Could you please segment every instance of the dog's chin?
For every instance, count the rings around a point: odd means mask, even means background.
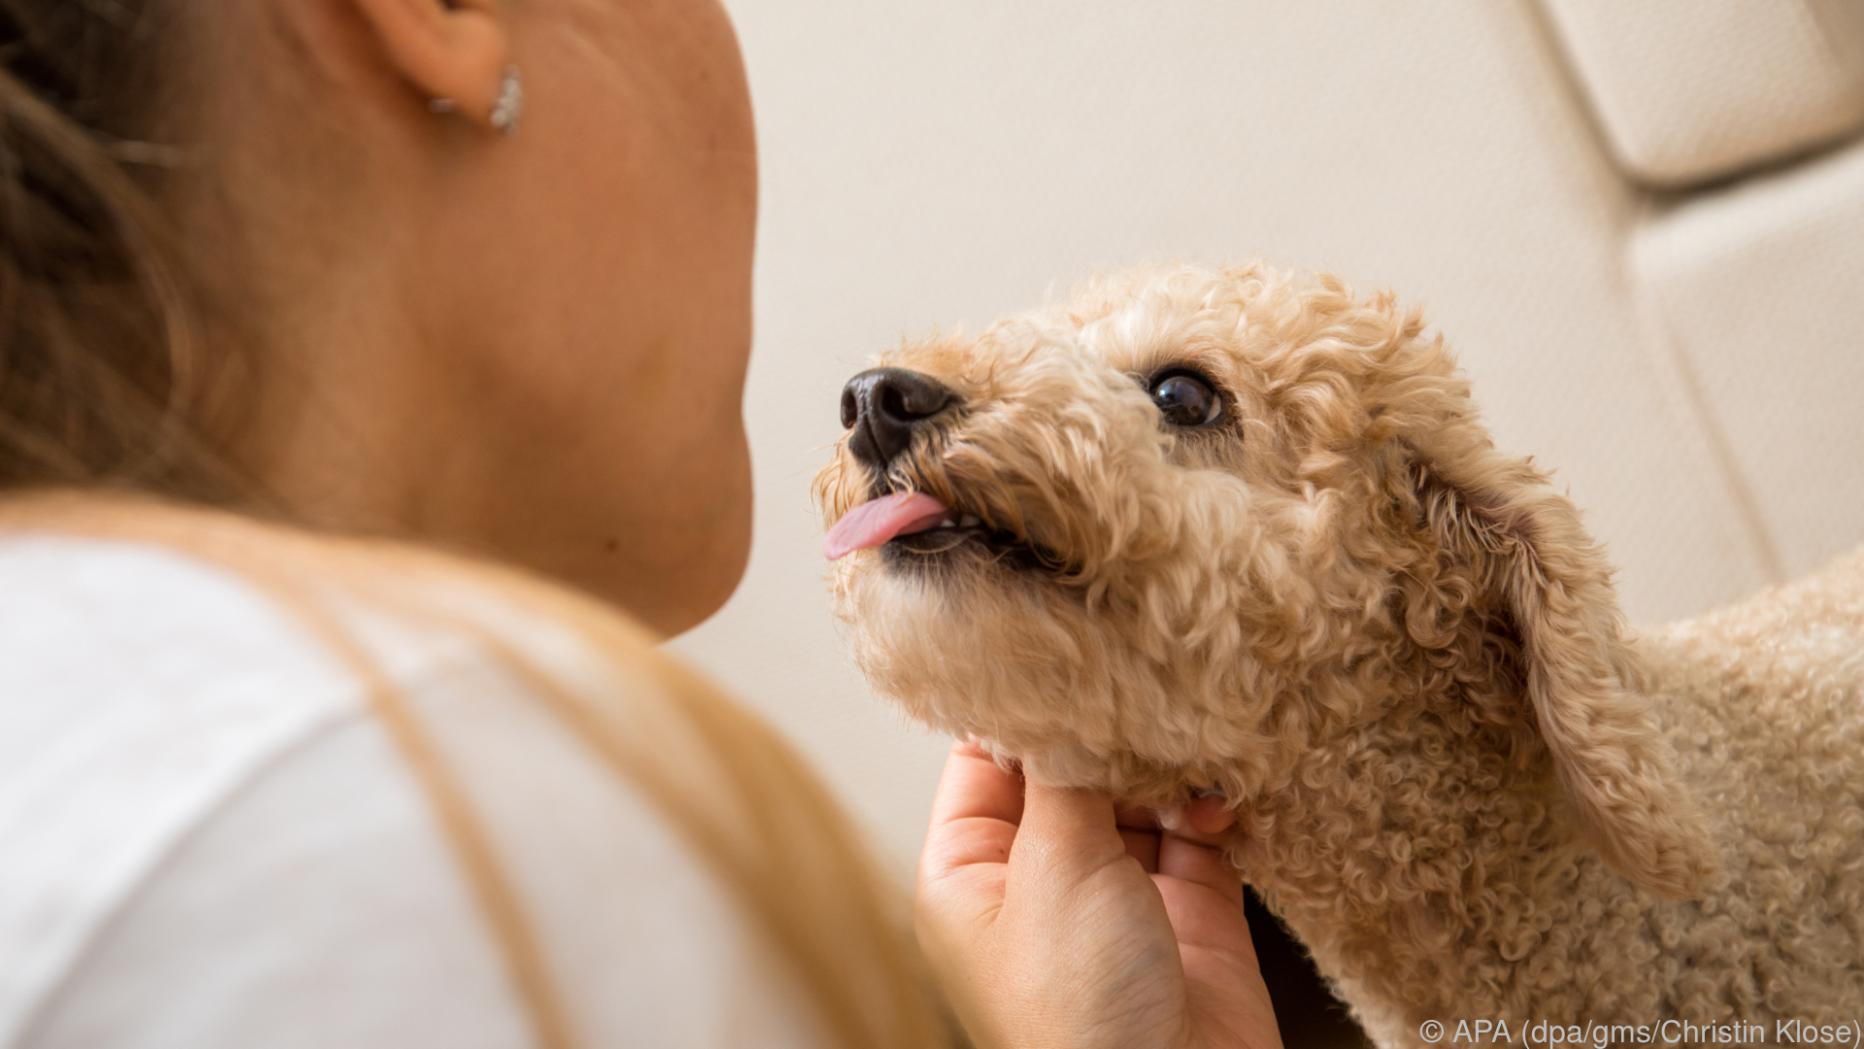
[[[983,545],[966,541],[928,561],[903,552],[899,564],[884,554],[845,564],[836,589],[836,613],[846,626],[852,654],[875,690],[898,704],[909,717],[941,733],[989,741],[992,753],[1024,762],[1050,783],[1105,790],[1139,804],[1171,804],[1190,786],[1217,786],[1240,798],[1254,765],[1229,761],[1237,776],[1218,784],[1199,771],[1212,767],[1211,733],[1230,704],[1212,694],[1199,665],[1156,657],[1169,640],[1150,641],[1151,625],[1117,610],[1093,607],[1078,591],[1042,576],[1008,572]]]
[[[837,594],[836,612],[848,627],[851,650],[874,689],[901,705],[910,717],[942,733],[995,740],[1011,756],[1021,757],[1032,745],[1070,742],[1081,727],[1068,707],[1082,693],[1098,711],[1110,709],[1095,690],[1114,678],[1102,665],[1111,655],[1106,644],[1088,640],[1095,632],[1077,602],[1043,579],[1003,567],[994,550],[973,540],[934,554],[884,553],[846,566]]]

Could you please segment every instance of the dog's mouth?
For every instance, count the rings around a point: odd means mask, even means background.
[[[880,494],[848,511],[830,530],[824,544],[824,553],[831,561],[863,549],[877,549],[887,561],[928,564],[971,553],[1015,567],[1057,569],[1062,563],[1058,557],[1014,530],[993,525],[979,514],[957,506],[950,506],[933,496],[910,490]]]

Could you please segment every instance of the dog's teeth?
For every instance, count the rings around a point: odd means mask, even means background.
[[[939,526],[941,528],[953,528],[957,526],[952,518],[946,518],[940,521]]]
[[[964,514],[960,521],[960,526],[968,528],[978,526],[981,522],[980,518],[973,514]]]

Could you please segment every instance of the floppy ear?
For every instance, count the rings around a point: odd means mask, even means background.
[[[1536,728],[1585,837],[1617,871],[1640,884],[1671,896],[1690,896],[1713,867],[1714,853],[1702,817],[1672,769],[1672,754],[1652,723],[1634,655],[1628,647],[1605,556],[1581,526],[1577,510],[1530,462],[1501,455],[1476,417],[1464,382],[1450,373],[1447,355],[1437,346],[1422,350],[1426,367],[1401,379],[1390,392],[1399,395],[1385,421],[1409,453],[1407,484],[1434,543],[1476,600],[1493,606],[1513,622],[1524,667],[1521,675]]]

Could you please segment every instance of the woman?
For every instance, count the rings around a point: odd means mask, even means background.
[[[0,1046],[939,1045],[959,1037],[1006,1046],[1276,1045],[1233,881],[1197,836],[1222,828],[1218,806],[1193,811],[1187,836],[1119,827],[1109,799],[1022,783],[965,746],[953,751],[921,866],[920,927],[945,976],[936,989],[894,927],[890,900],[819,788],[775,738],[649,647],[714,611],[738,582],[748,548],[749,462],[739,408],[748,345],[756,154],[743,72],[726,14],[711,0],[297,0],[220,5],[166,0],[0,0],[0,663]]]

